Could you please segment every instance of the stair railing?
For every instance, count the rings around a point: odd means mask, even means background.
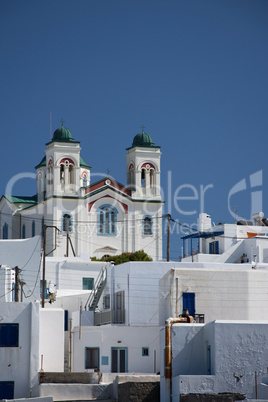
[[[94,284],[94,288],[90,294],[85,305],[85,310],[86,310],[88,306],[88,310],[90,310],[96,295],[102,284],[106,279],[107,273],[107,269],[105,265],[104,267],[102,267],[100,272]]]

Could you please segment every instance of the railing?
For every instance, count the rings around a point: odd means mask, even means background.
[[[88,307],[89,310],[94,300],[97,295],[98,291],[100,290],[101,286],[106,279],[107,271],[106,267],[102,267],[102,268],[98,276],[94,285],[94,288],[89,296],[85,305],[85,311]]]
[[[124,324],[125,322],[125,309],[121,310],[117,309],[119,310],[109,310],[95,313],[94,316],[94,324],[95,326],[109,324],[113,323],[118,324]]]
[[[196,323],[205,323],[205,315],[203,314],[195,314],[194,317]]]

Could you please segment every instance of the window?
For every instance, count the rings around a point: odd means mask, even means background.
[[[14,381],[0,381],[0,400],[7,399],[14,399]]]
[[[72,230],[72,218],[70,214],[68,213],[64,213],[62,217],[62,231],[69,232],[73,231]]]
[[[142,347],[142,356],[149,356],[149,348],[147,347]]]
[[[4,324],[0,324],[0,347],[18,347],[19,345],[19,324],[15,324],[3,323]]]
[[[86,187],[87,185],[87,176],[84,172],[83,177],[83,187]]]
[[[22,239],[25,239],[26,237],[26,228],[24,223],[22,226]]]
[[[141,187],[146,187],[146,171],[147,170],[143,169],[141,171]]]
[[[83,281],[82,286],[83,290],[92,290],[94,287],[94,278],[83,278]]]
[[[62,165],[64,164],[60,165],[60,182],[61,184],[64,183],[64,165]]]
[[[219,241],[215,241],[210,243],[209,244],[209,254],[219,254]]]
[[[99,348],[93,347],[86,347],[85,350],[85,369],[99,369]]]
[[[146,235],[151,235],[153,234],[153,230],[152,226],[153,226],[152,218],[150,216],[146,216],[145,218],[144,216],[143,223],[143,234]]]
[[[152,169],[150,169],[150,188],[153,188],[154,187],[155,177],[155,171]]]
[[[32,221],[32,237],[36,236],[35,235],[35,221]]]
[[[122,324],[125,323],[125,296],[124,291],[119,291],[114,294],[114,313],[113,322]]]
[[[117,214],[118,212],[116,208],[110,205],[104,205],[100,207],[99,207],[97,211],[98,215],[98,234],[101,235],[111,235],[115,236],[117,233],[117,229],[116,225],[117,221]]]
[[[6,222],[3,226],[3,239],[8,239],[8,225]]]
[[[69,165],[69,182],[70,184],[74,184],[74,169],[73,165]]]

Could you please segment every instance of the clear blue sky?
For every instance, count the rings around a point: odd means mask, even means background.
[[[62,117],[76,140],[81,141],[83,159],[92,166],[92,174],[110,169],[112,176],[122,183],[126,182],[125,148],[129,147],[142,124],[146,126],[145,130],[162,149],[162,182],[166,204],[164,213],[171,212],[173,218],[189,224],[196,222],[200,209],[200,186],[214,185],[205,194],[204,208],[215,223],[235,221],[228,208],[228,194],[234,185],[244,179],[239,188],[244,190],[233,194],[230,203],[233,212],[236,205],[239,216],[250,219],[253,189],[262,192],[264,212],[268,215],[267,200],[267,185],[268,75],[268,0],[63,0],[51,1],[23,0],[0,0],[0,88],[1,172],[0,191],[2,195],[10,178],[21,172],[32,172],[44,155],[45,144],[50,139],[50,111],[53,118],[53,131],[59,126]],[[13,193],[17,195],[31,195],[35,193],[35,181],[29,179],[18,182]],[[171,258],[177,259],[181,245],[178,233],[172,236]],[[199,199],[173,201],[174,194],[178,196],[194,196]],[[192,185],[176,193],[178,186],[186,184]],[[172,188],[168,192],[168,174],[172,181]],[[258,174],[250,179],[250,175],[261,170],[263,175]],[[180,211],[193,212],[186,215]]]

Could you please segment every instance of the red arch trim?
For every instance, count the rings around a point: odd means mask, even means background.
[[[128,205],[124,203],[109,195],[104,195],[106,196],[101,197],[96,200],[89,203],[88,206],[88,212],[90,212],[92,207],[96,202],[97,201],[103,198],[110,198],[114,199],[122,205],[126,214],[128,213]]]

